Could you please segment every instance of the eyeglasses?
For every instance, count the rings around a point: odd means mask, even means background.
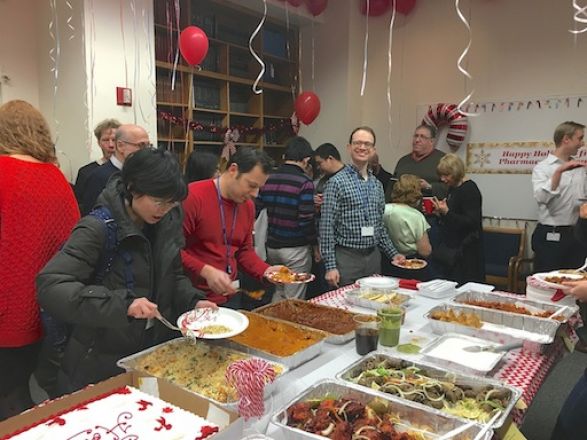
[[[354,147],[359,147],[363,146],[368,149],[372,148],[374,147],[374,143],[368,141],[364,141],[354,140],[356,141],[352,141],[351,144]]]
[[[119,142],[121,142],[129,144],[139,148],[140,149],[151,149],[153,148],[153,144],[149,142],[137,142],[139,143],[131,142],[126,140],[120,139]]]
[[[420,134],[414,134],[413,137],[415,139],[421,139],[428,140],[432,139],[431,137]]]
[[[154,197],[149,197],[155,206],[160,209],[169,210],[178,206],[179,206],[179,202],[177,201],[166,201],[158,199],[152,198]]]

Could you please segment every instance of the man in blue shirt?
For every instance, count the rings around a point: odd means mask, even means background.
[[[359,278],[370,275],[380,270],[381,257],[379,249],[395,264],[403,262],[406,258],[398,253],[383,226],[382,219],[385,206],[383,187],[377,179],[368,169],[368,162],[375,149],[375,132],[369,127],[363,126],[355,129],[351,134],[347,148],[352,162],[330,178],[325,190],[320,223],[320,251],[325,264],[326,272],[325,278],[331,286],[336,287],[353,283]]]

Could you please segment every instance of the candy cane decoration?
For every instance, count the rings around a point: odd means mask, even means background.
[[[264,398],[264,390],[266,385],[273,382],[276,377],[275,369],[267,362],[263,360],[254,358],[247,360],[234,362],[227,368],[225,376],[228,383],[236,388],[239,399],[238,408],[239,414],[247,420],[252,417],[260,417],[265,413]]]

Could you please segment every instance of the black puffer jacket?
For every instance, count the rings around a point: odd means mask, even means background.
[[[149,240],[130,218],[125,208],[121,193],[122,183],[119,177],[113,177],[96,203],[108,208],[117,224],[118,250],[125,252],[132,257],[131,266],[134,280],[134,289],[127,290],[124,273],[126,263],[117,253],[100,286],[94,283],[95,269],[101,263],[106,237],[106,229],[103,222],[92,216],[87,216],[81,219],[61,251],[51,259],[37,277],[38,300],[41,306],[52,316],[72,325],[73,331],[66,348],[60,374],[65,374],[65,387],[70,391],[122,372],[116,365],[117,360],[142,349],[180,335],[169,330],[156,321],[153,328],[146,332],[146,320],[134,319],[127,316],[128,307],[136,297],[146,297],[157,304],[162,315],[174,322],[181,313],[194,307],[196,302],[206,298],[204,294],[194,288],[188,278],[184,275],[179,252],[183,243],[181,211],[179,207],[172,210],[158,223],[151,228]]]

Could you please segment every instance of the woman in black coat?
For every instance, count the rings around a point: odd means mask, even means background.
[[[37,277],[38,300],[42,308],[54,318],[70,325],[72,329],[65,351],[58,379],[60,392],[72,392],[88,384],[97,382],[122,372],[116,365],[116,360],[179,335],[162,326],[156,318],[159,313],[174,323],[180,314],[195,307],[216,307],[213,303],[206,301],[203,293],[196,290],[184,274],[179,253],[183,242],[181,213],[179,203],[188,193],[177,162],[170,152],[147,149],[136,152],[125,161],[121,175],[113,176],[100,196],[97,205],[106,208],[116,225],[116,250],[98,280],[96,276],[103,261],[109,231],[106,223],[92,214],[82,218],[60,252],[53,257]]]
[[[433,249],[432,258],[444,277],[462,284],[471,281],[485,283],[485,272],[482,233],[482,196],[476,184],[471,180],[465,178],[465,166],[461,159],[453,154],[446,154],[436,167],[441,180],[449,187],[448,197],[442,200],[434,199],[434,213],[439,216],[441,243]]]

